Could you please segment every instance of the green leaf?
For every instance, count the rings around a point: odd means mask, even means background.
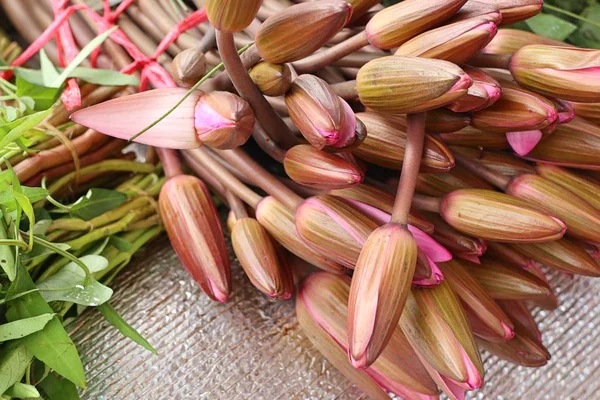
[[[95,188],[89,190],[87,194],[81,198],[74,204],[71,207],[70,213],[72,217],[88,221],[123,204],[129,198],[126,194],[114,190]]]
[[[28,398],[39,398],[40,395],[36,388],[32,385],[17,382],[10,388],[4,393],[13,398],[23,399]]]
[[[44,299],[48,302],[55,301],[64,301],[89,306],[97,306],[104,303],[109,300],[113,293],[112,289],[99,283],[91,276],[86,277],[85,273],[76,263],[72,262],[65,266],[58,272],[47,279],[37,284],[37,286]],[[91,273],[97,272],[105,269],[108,265],[108,261],[103,257],[95,255],[87,255],[79,258],[89,269]]]
[[[40,61],[42,77],[43,78],[44,86],[49,87],[55,87],[57,88],[61,86],[60,84],[56,86],[51,86],[56,82],[57,82],[59,78],[59,74],[49,58],[43,49],[39,53],[40,57]]]
[[[80,400],[77,389],[73,383],[53,373],[51,373],[43,380],[38,385],[46,395],[49,400]]]
[[[84,67],[78,67],[71,72],[69,76],[70,77],[78,78],[90,83],[103,85],[104,86],[118,86],[139,85],[139,80],[134,76],[120,73],[112,70],[88,68]]]
[[[18,341],[1,348],[0,355],[0,393],[4,393],[17,382],[21,379],[33,358],[33,356],[22,341]]]
[[[596,25],[585,22],[582,22],[577,32],[569,37],[569,41],[581,47],[600,49],[600,28]],[[588,8],[583,15],[584,17],[593,22],[600,23],[600,5],[596,4]]]
[[[7,245],[0,245],[0,266],[7,276],[10,281],[14,280],[16,276],[16,269],[14,255],[12,247]],[[8,233],[6,230],[3,220],[0,220],[0,240],[4,240],[9,239]]]
[[[577,26],[556,16],[549,14],[539,14],[525,21],[533,32],[539,35],[553,39],[563,41],[573,33],[577,28]]]
[[[33,207],[28,198],[23,194],[12,190],[15,199],[27,217],[29,221],[29,231],[31,232],[33,231],[33,227],[35,223],[34,212]],[[31,249],[33,246],[33,235],[29,235],[29,248]]]
[[[26,196],[29,200],[31,203],[35,203],[41,200],[43,200],[47,197],[49,193],[46,189],[39,187],[32,187],[22,186],[22,194]]]
[[[112,28],[101,34],[89,42],[77,55],[72,61],[53,82],[48,86],[53,87],[60,87],[69,76],[73,70],[79,66],[94,50],[96,48],[102,44],[118,27],[116,26]]]
[[[128,241],[124,239],[117,236],[111,236],[110,239],[109,243],[121,252],[127,252],[131,250],[132,248],[132,244]]]
[[[37,111],[45,110],[51,107],[56,101],[61,91],[61,88],[52,88],[44,87],[41,76],[41,71],[39,75],[40,82],[37,81],[38,77],[33,73],[37,73],[40,71],[28,70],[19,68],[15,70],[17,91],[16,90],[16,95],[22,98],[25,96],[33,100],[33,104],[29,104],[31,108]],[[33,71],[31,74],[27,71]]]
[[[66,378],[81,387],[85,387],[85,373],[77,349],[59,320],[56,316],[41,330],[16,341],[25,343],[26,347],[35,357]],[[40,293],[33,292],[11,301],[6,316],[9,322],[41,315],[53,312],[52,308],[46,303]],[[11,298],[20,293],[36,289],[35,285],[26,269],[22,266],[18,266],[17,277],[9,289],[7,297]]]
[[[56,315],[52,313],[48,313],[33,317],[19,320],[0,325],[0,342],[3,342],[21,338],[43,329],[49,321]]]
[[[20,123],[3,136],[0,142],[0,148],[6,146],[28,131],[34,128],[46,118],[50,113],[52,109],[47,110],[38,112],[21,118],[13,122],[18,122]]]
[[[8,120],[9,121],[13,121],[17,119],[19,115],[19,111],[14,107],[10,106],[6,106],[4,109],[5,113],[6,113],[6,117]]]
[[[129,338],[138,344],[154,354],[158,354],[154,348],[147,340],[125,321],[109,303],[105,303],[98,307],[98,309],[102,314],[108,322],[118,329],[120,333]]]

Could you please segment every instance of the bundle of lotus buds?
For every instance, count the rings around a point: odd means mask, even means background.
[[[464,399],[465,392],[481,387],[485,381],[480,349],[522,366],[540,367],[550,359],[529,307],[556,308],[558,302],[545,274],[550,270],[592,277],[600,276],[600,155],[600,51],[580,48],[501,26],[524,20],[541,12],[543,0],[405,0],[386,9],[373,0],[270,1],[252,0],[204,0],[204,6],[217,38],[182,52],[172,63],[173,79],[184,87],[163,87],[107,101],[72,113],[71,120],[108,135],[166,149],[160,152],[168,178],[159,197],[161,216],[174,249],[194,280],[214,301],[227,301],[231,293],[231,274],[224,231],[229,231],[234,252],[252,284],[271,299],[295,299],[298,319],[312,343],[344,374],[373,398],[387,398],[387,391],[407,399],[437,399],[442,391],[451,399]],[[223,229],[212,194],[232,210]],[[221,60],[225,71],[205,73]]]

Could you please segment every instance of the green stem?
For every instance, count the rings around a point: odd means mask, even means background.
[[[17,246],[25,250],[28,249],[28,244],[20,240],[10,239],[3,239],[1,240],[0,241],[0,245]]]
[[[35,236],[33,236],[34,243],[49,249],[58,254],[70,260],[75,263],[83,269],[87,277],[91,275],[91,273],[86,265],[78,258],[68,252],[57,247],[52,243]],[[22,234],[26,235],[25,233]]]
[[[136,134],[129,139],[129,142],[134,141],[138,137],[159,123],[171,113],[180,105],[205,82],[217,72],[225,65],[221,62],[210,71],[206,75],[187,91],[185,95],[172,107],[166,112],[162,115],[156,120]],[[250,43],[239,50],[237,54],[241,54],[249,48],[253,43]]]
[[[600,23],[593,21],[579,15],[563,9],[549,4],[544,3],[543,7],[549,10],[557,12],[590,24],[597,27],[600,27]]]

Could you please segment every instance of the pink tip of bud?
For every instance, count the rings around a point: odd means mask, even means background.
[[[504,331],[504,339],[507,340],[513,339],[515,337],[515,333],[513,328],[508,325],[503,321],[501,321],[501,324]]]
[[[462,259],[466,260],[475,264],[481,264],[481,260],[480,260],[479,256],[472,254],[461,253],[457,253],[456,256]]]
[[[452,255],[447,249],[442,246],[435,240],[427,234],[418,228],[412,225],[408,225],[408,229],[414,238],[417,243],[418,248],[429,258],[434,262],[446,262],[452,260]]]
[[[431,276],[428,278],[417,279],[413,279],[412,283],[413,285],[426,288],[436,286],[440,284],[444,280],[444,276],[442,272],[434,261],[428,256],[426,256],[430,266],[431,270]],[[414,234],[412,235],[415,236],[415,240],[417,240],[417,245],[419,242]]]
[[[450,90],[449,92],[462,91],[468,90],[468,89],[473,83],[473,82],[470,76],[466,73],[463,73],[459,75],[459,79],[453,86]]]
[[[533,130],[530,131],[507,132],[506,137],[508,142],[514,151],[520,156],[524,156],[531,152],[535,147],[539,143],[543,136],[542,132],[539,130]]]

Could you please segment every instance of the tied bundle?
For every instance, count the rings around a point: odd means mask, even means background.
[[[558,301],[546,276],[548,269],[591,277],[600,277],[599,255],[600,237],[599,127],[596,112],[600,103],[600,53],[528,33],[499,27],[528,19],[543,10],[541,0],[407,0],[385,8],[369,0],[302,2],[205,0],[204,9],[170,8],[154,28],[148,18],[165,9],[156,1],[122,2],[113,12],[106,1],[103,19],[88,13],[78,28],[119,26],[105,50],[93,55],[94,65],[110,58],[123,74],[140,70],[140,92],[88,104],[70,115],[74,123],[120,140],[134,141],[157,149],[165,175],[157,205],[169,238],[182,264],[211,300],[226,302],[233,291],[225,237],[213,196],[230,209],[227,225],[234,251],[252,285],[273,300],[295,299],[298,319],[310,340],[340,371],[373,398],[387,398],[386,391],[408,399],[462,398],[485,383],[480,347],[508,361],[527,367],[542,367],[550,358],[528,306],[556,309]],[[60,273],[61,265],[51,267],[44,278]],[[75,94],[77,80],[66,86]],[[141,26],[151,37],[139,34]]]

